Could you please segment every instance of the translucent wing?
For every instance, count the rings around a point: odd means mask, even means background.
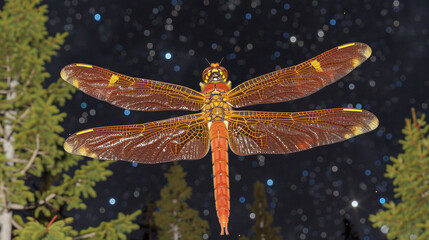
[[[298,65],[278,70],[255,78],[247,81],[237,86],[227,93],[226,99],[234,108],[238,108],[251,105],[273,103],[288,101],[300,98],[307,96],[340,79],[362,63],[371,55],[371,49],[368,45],[361,43],[349,43],[332,49]]]
[[[61,72],[61,78],[78,88],[87,94],[96,98],[110,103],[116,106],[131,110],[150,111],[177,110],[184,110],[197,111],[201,109],[204,104],[204,95],[194,90],[178,85],[139,78],[135,78],[116,73],[106,69],[91,65],[85,64],[70,64],[63,68]]]
[[[269,154],[283,154],[300,151],[323,145],[339,142],[370,131],[374,129],[378,126],[378,119],[371,113],[367,111],[356,109],[339,108],[337,109],[330,109],[313,111],[289,113],[264,112],[248,111],[232,111],[228,119],[228,137],[231,150],[238,155]]]
[[[209,149],[209,134],[207,122],[202,113],[198,113],[144,124],[101,127],[80,131],[70,136],[66,141],[63,148],[69,153],[107,160],[120,160],[144,163],[156,163],[173,161],[178,160],[190,160],[199,159],[205,156]]]

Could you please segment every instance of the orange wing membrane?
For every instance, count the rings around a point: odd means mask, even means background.
[[[298,65],[278,70],[249,80],[237,86],[227,93],[226,99],[234,108],[238,108],[251,105],[273,103],[288,101],[300,98],[307,96],[336,81],[342,78],[367,59],[371,54],[371,48],[367,45],[363,43],[349,43],[332,49],[317,56]]]
[[[263,112],[249,111],[232,111],[229,118],[228,131],[229,144],[232,151],[238,155],[269,154],[285,154],[304,150],[323,145],[339,142],[370,131],[374,129],[378,126],[378,119],[371,113],[365,110],[344,108],[339,108],[335,109],[330,109],[313,111],[290,113]]]
[[[61,74],[61,78],[73,85],[92,97],[108,102],[116,106],[130,110],[149,111],[180,110],[185,110],[196,111],[200,110],[204,104],[204,95],[201,93],[186,87],[173,84],[138,78],[129,77],[106,69],[91,65],[85,64],[70,64],[62,69]]]
[[[107,160],[121,160],[148,164],[166,162],[178,160],[193,160],[202,158],[207,154],[210,144],[208,125],[202,113],[198,113],[159,121],[142,124],[102,127],[84,130],[71,135],[64,144],[64,149],[69,153]]]

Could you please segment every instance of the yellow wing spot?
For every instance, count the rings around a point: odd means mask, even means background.
[[[87,148],[83,147],[81,148],[79,148],[77,152],[79,153],[77,154],[84,156],[88,156],[89,152]]]
[[[354,44],[356,43],[348,43],[350,44],[345,44],[338,47],[338,49],[346,48],[352,46],[356,45]]]
[[[93,66],[92,65],[84,64],[76,64],[76,66],[84,67],[89,68],[93,68]]]
[[[79,80],[77,79],[73,79],[72,84],[74,86],[77,88],[79,88]]]
[[[343,111],[350,112],[362,112],[362,110],[360,109],[344,108],[343,107]]]
[[[354,135],[352,134],[346,134],[344,135],[345,139],[348,139],[354,137]]]
[[[352,59],[352,64],[354,69],[355,68],[359,65],[360,65],[361,61],[360,60],[355,58],[356,59]]]
[[[88,156],[92,158],[96,158],[98,156],[94,153],[90,153]]]
[[[354,136],[364,133],[363,128],[362,126],[354,126],[356,127],[352,128],[352,131]]]
[[[72,153],[73,147],[69,144],[66,142],[64,144],[64,148],[66,152],[71,153]]]
[[[111,79],[110,77],[108,87],[114,86],[115,83],[119,80],[119,76],[114,74],[112,74]]]
[[[368,58],[370,57],[372,53],[372,49],[370,47],[366,47],[366,48],[363,54],[364,54],[365,57]]]
[[[312,66],[316,69],[317,72],[323,72],[323,69],[322,69],[319,61],[318,60],[314,60],[310,62]]]
[[[84,130],[76,133],[76,135],[84,134],[85,133],[91,132],[94,130],[92,129],[86,129],[88,130]]]

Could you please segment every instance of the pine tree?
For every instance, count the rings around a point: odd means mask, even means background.
[[[429,133],[429,126],[425,121],[425,117],[423,113],[421,118],[417,119],[414,109],[412,109],[412,120],[406,119],[406,125],[402,132],[404,133],[406,139],[400,140],[401,145],[404,152],[395,157],[391,157],[392,164],[387,166],[385,176],[393,180],[395,197],[400,199],[400,201],[391,201],[383,205],[385,209],[380,211],[374,215],[370,215],[370,219],[374,227],[380,228],[382,232],[387,233],[387,239],[394,239],[403,240],[407,239],[424,240],[429,239]]]
[[[178,239],[194,240],[201,239],[203,234],[208,231],[208,224],[206,220],[201,219],[198,215],[198,211],[188,207],[186,200],[191,198],[192,191],[191,187],[187,186],[185,179],[186,174],[181,166],[176,162],[165,175],[167,179],[167,185],[161,189],[161,199],[156,202],[156,206],[161,210],[154,212],[154,219],[157,226],[159,227],[158,232],[158,236],[160,240],[180,240]]]
[[[343,218],[344,230],[345,231],[341,234],[344,236],[344,240],[360,240],[360,239],[357,232],[355,231],[353,231],[353,226],[350,221],[346,218]]]
[[[152,198],[152,195],[149,193],[146,197],[146,205],[144,206],[143,213],[143,217],[141,227],[142,230],[143,228],[143,240],[151,240],[155,239],[156,233],[158,230],[158,225],[157,227],[154,221],[154,216],[153,216],[156,209],[156,207],[155,203]]]
[[[279,227],[272,228],[271,226],[273,219],[271,215],[267,210],[267,200],[264,185],[259,181],[257,181],[254,186],[254,196],[255,200],[250,210],[255,214],[255,224],[251,227],[254,233],[251,237],[252,240],[280,240],[283,238],[279,235],[280,229]],[[249,239],[244,236],[239,239]]]
[[[46,5],[40,5],[41,0],[7,0],[0,12],[0,139],[1,143],[0,162],[0,239],[7,240],[13,236],[17,239],[71,239],[75,237],[81,239],[126,239],[125,234],[139,227],[131,222],[141,213],[138,211],[130,215],[119,214],[118,218],[108,222],[103,222],[98,226],[78,231],[72,228],[73,218],[65,216],[66,211],[76,209],[84,210],[86,206],[83,202],[83,198],[96,197],[94,187],[97,182],[106,180],[113,173],[107,169],[111,162],[94,160],[88,161],[78,167],[78,161],[83,158],[74,155],[66,154],[62,147],[64,140],[60,135],[63,130],[60,124],[66,115],[58,110],[58,106],[64,105],[66,100],[70,99],[73,87],[61,80],[53,83],[45,88],[45,79],[49,76],[44,66],[62,45],[67,33],[58,33],[54,36],[49,36],[45,24],[48,20]]]

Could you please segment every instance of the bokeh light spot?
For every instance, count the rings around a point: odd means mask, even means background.
[[[101,19],[101,15],[97,13],[97,14],[94,15],[94,19],[97,21],[100,21]]]

